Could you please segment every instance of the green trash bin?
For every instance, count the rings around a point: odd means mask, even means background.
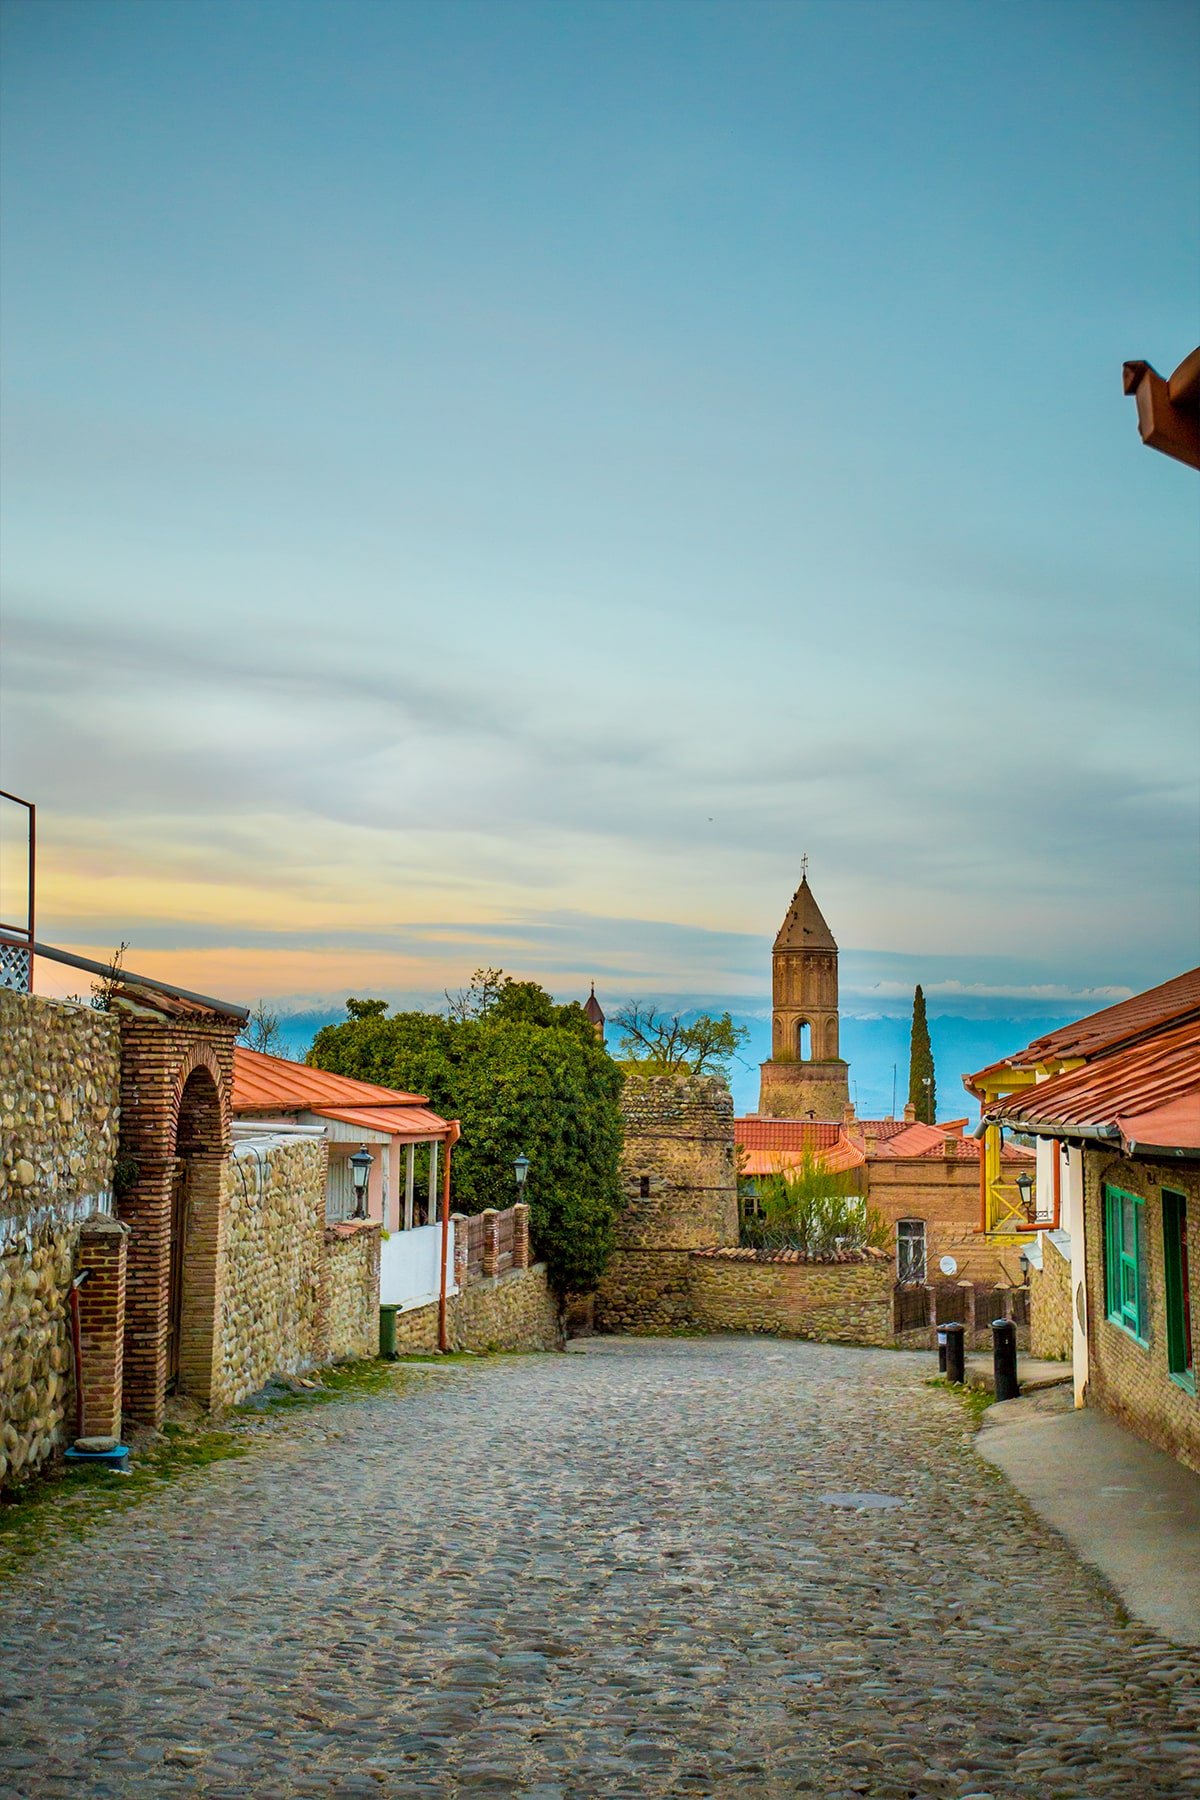
[[[379,1355],[381,1359],[390,1361],[399,1359],[396,1348],[396,1317],[402,1307],[394,1304],[385,1304],[380,1306],[379,1345]]]

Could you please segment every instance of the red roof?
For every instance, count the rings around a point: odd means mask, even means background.
[[[449,1123],[428,1109],[425,1096],[382,1087],[254,1051],[240,1045],[235,1047],[232,1107],[236,1115],[306,1111],[418,1141],[448,1133]]]
[[[841,1128],[839,1124],[789,1119],[763,1118],[754,1115],[735,1119],[735,1137],[738,1145],[748,1150],[761,1149],[798,1151],[830,1148],[840,1140]]]
[[[985,1110],[988,1121],[1054,1136],[1119,1140],[1127,1155],[1158,1150],[1200,1153],[1200,1016],[1161,1028],[1149,1037],[1028,1088]]]
[[[976,1091],[985,1077],[1012,1068],[1030,1068],[1046,1062],[1093,1058],[1169,1023],[1200,1014],[1200,968],[1196,968],[1157,986],[1032,1041],[1026,1048],[963,1079],[970,1090]]]
[[[237,1111],[276,1108],[311,1110],[333,1106],[408,1106],[425,1104],[426,1096],[386,1088],[258,1052],[237,1045],[234,1056],[233,1110]]]

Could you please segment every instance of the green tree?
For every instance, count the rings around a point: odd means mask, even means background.
[[[468,1213],[509,1206],[516,1198],[513,1162],[523,1152],[531,1161],[526,1190],[534,1246],[559,1291],[587,1291],[596,1284],[611,1248],[613,1219],[622,1199],[618,1175],[622,1133],[619,1100],[622,1077],[578,1006],[560,1007],[534,983],[512,982],[498,975],[482,1011],[463,1010],[450,1017],[414,1012],[386,1015],[386,1008],[359,1001],[355,1017],[318,1033],[308,1060],[314,1066],[427,1096],[435,1111],[461,1121],[463,1135],[453,1154],[453,1192],[455,1209]]]
[[[936,1088],[934,1063],[926,1013],[926,1004],[922,989],[918,983],[914,995],[910,1047],[909,1103],[914,1106],[917,1120],[932,1125],[936,1117]]]
[[[832,1171],[817,1151],[804,1150],[799,1164],[741,1184],[743,1199],[742,1243],[759,1249],[797,1249],[806,1256],[819,1257],[867,1247],[883,1248],[887,1241],[887,1227],[880,1214],[868,1207],[862,1192],[862,1169]]]
[[[735,1025],[729,1012],[720,1015],[696,1014],[689,1023],[684,1015],[664,1015],[656,1006],[632,1001],[615,1013],[613,1022],[622,1032],[621,1045],[626,1061],[637,1065],[640,1073],[667,1073],[716,1074],[728,1080],[729,1066],[750,1034],[747,1027]]]

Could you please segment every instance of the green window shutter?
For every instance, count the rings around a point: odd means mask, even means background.
[[[1187,1239],[1187,1201],[1184,1195],[1165,1189],[1162,1193],[1164,1260],[1164,1278],[1166,1309],[1168,1369],[1173,1378],[1194,1393],[1195,1381]]]
[[[1106,1313],[1109,1319],[1143,1341],[1149,1336],[1150,1312],[1143,1203],[1139,1197],[1116,1188],[1106,1188],[1104,1194],[1106,1299]]]

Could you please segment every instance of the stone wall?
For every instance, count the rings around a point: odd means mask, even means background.
[[[1192,1272],[1192,1342],[1200,1330],[1200,1284],[1194,1271],[1200,1271],[1200,1176],[1194,1164],[1161,1164],[1115,1156],[1106,1151],[1086,1149],[1083,1156],[1089,1368],[1086,1395],[1088,1402],[1103,1407],[1130,1429],[1200,1471],[1200,1400],[1172,1378],[1168,1370],[1163,1249],[1162,1191],[1164,1187],[1186,1196],[1189,1231],[1189,1265]],[[1142,1198],[1149,1280],[1150,1320],[1146,1343],[1106,1317],[1105,1295],[1103,1189],[1108,1183]]]
[[[562,1342],[557,1301],[548,1284],[544,1263],[474,1282],[448,1303],[448,1322],[452,1349],[477,1350],[555,1350]]]
[[[274,1374],[299,1372],[318,1361],[322,1267],[325,1255],[324,1220],[327,1147],[323,1140],[303,1139],[261,1147],[242,1145],[226,1165],[223,1184],[224,1220],[219,1372],[213,1404],[233,1404],[262,1387]]]
[[[379,1345],[379,1270],[381,1225],[376,1221],[347,1221],[324,1229],[324,1279],[319,1360],[326,1361],[377,1356]]]
[[[110,1208],[118,1120],[119,1048],[115,1019],[91,1008],[0,989],[0,1121],[4,1146],[0,1165],[0,1487],[29,1477],[73,1430],[74,1403],[67,1304],[82,1222],[92,1213]]]
[[[892,1298],[893,1282],[890,1260],[883,1258],[825,1264],[800,1261],[797,1252],[720,1251],[696,1252],[689,1257],[693,1324],[701,1331],[762,1333],[832,1342],[885,1346],[893,1344]]]
[[[530,1267],[470,1282],[460,1294],[447,1297],[447,1331],[450,1349],[483,1352],[491,1350],[555,1350],[562,1342],[557,1301],[547,1281],[545,1264],[535,1264]],[[436,1303],[397,1314],[396,1323],[396,1348],[400,1354],[435,1353],[438,1349],[438,1307]]]
[[[592,1328],[604,1333],[651,1334],[690,1329],[693,1324],[689,1250],[643,1251],[619,1251],[614,1252],[596,1291]]]
[[[1042,1265],[1040,1269],[1031,1266],[1029,1274],[1030,1352],[1034,1357],[1071,1360],[1073,1344],[1072,1289],[1071,1263],[1054,1244],[1047,1232],[1041,1235]]]
[[[668,1330],[687,1324],[687,1250],[738,1243],[738,1216],[732,1100],[725,1083],[710,1077],[628,1075],[622,1093],[624,1140],[621,1169],[626,1204],[615,1222],[615,1248],[595,1296],[595,1329],[602,1331]]]

